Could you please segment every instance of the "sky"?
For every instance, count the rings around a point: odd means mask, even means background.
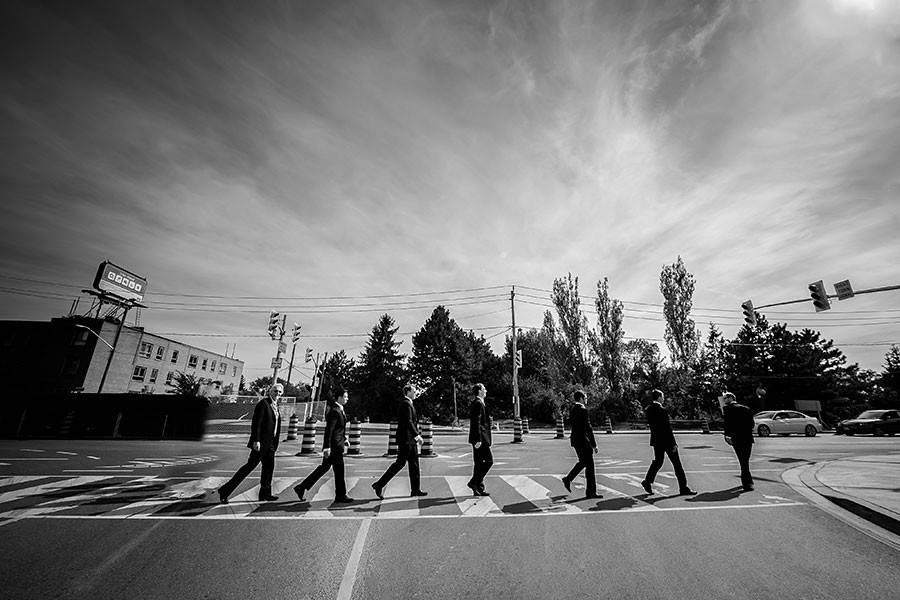
[[[358,356],[379,316],[387,311],[399,326],[400,352],[411,353],[411,337],[440,302],[462,327],[485,336],[499,354],[510,323],[510,289],[516,285],[516,326],[539,327],[555,277],[576,275],[589,312],[598,281],[608,277],[611,295],[625,302],[625,335],[664,342],[659,273],[680,256],[696,281],[693,316],[703,334],[713,321],[731,338],[742,322],[741,301],[762,305],[808,297],[809,282],[850,280],[856,291],[900,284],[900,6],[891,0],[441,2],[48,2],[8,0],[0,4],[0,150],[0,319],[44,320],[65,314],[106,259],[150,281],[139,322],[146,330],[245,360],[247,381],[269,374],[275,344],[264,333],[272,309],[303,325],[299,348]],[[769,320],[819,330],[862,367],[879,371],[891,343],[900,343],[900,290],[833,301],[833,310],[816,314],[810,302],[762,310]],[[303,364],[291,379],[308,381],[311,369]]]

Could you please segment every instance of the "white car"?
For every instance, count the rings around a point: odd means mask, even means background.
[[[755,431],[760,437],[767,437],[772,434],[787,435],[794,433],[803,434],[809,437],[815,436],[822,428],[821,423],[815,418],[796,411],[785,410],[777,411],[764,411],[754,415]]]

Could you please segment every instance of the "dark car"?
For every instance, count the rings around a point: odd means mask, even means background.
[[[900,411],[894,410],[867,410],[854,419],[845,420],[840,422],[836,427],[835,433],[849,435],[870,433],[876,436],[887,435],[893,436],[900,431]]]

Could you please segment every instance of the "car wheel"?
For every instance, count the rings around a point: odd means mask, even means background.
[[[758,435],[761,437],[767,437],[770,435],[771,431],[769,427],[765,425],[760,425],[758,428]]]
[[[811,425],[807,425],[805,428],[805,435],[808,437],[814,437],[817,433],[815,426]]]

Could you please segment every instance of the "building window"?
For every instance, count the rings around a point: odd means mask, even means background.
[[[78,346],[86,345],[89,331],[84,329],[75,329],[74,336],[72,344]]]
[[[155,368],[151,370],[151,374],[149,380],[150,383],[154,383],[157,381],[158,373],[158,369],[155,369]]]
[[[165,347],[161,346],[157,348],[156,356],[156,360],[163,360],[165,356]]]
[[[192,368],[196,368],[199,360],[199,357],[196,355],[189,355],[188,367]]]
[[[212,360],[210,364],[210,366],[209,370],[214,373],[216,369],[216,361],[214,360]]]
[[[77,374],[80,364],[80,358],[76,356],[68,356],[64,365],[62,374],[68,376],[72,376]]]
[[[141,342],[139,352],[139,356],[146,358],[150,358],[152,352],[153,346],[152,344],[145,342]]]
[[[237,375],[237,365],[233,366],[233,373],[232,377],[236,377]]]
[[[164,382],[168,385],[171,385],[174,377],[174,372],[169,371],[171,372],[168,372],[166,378],[166,382]]]
[[[178,360],[179,352],[178,350],[173,350],[172,353],[171,359],[171,363],[175,364]]]
[[[146,373],[146,367],[140,366],[135,366],[132,377],[132,381],[144,381]]]
[[[206,370],[207,368],[208,359],[204,358],[202,362],[201,367],[202,370]]]
[[[227,371],[227,364],[225,363],[220,363],[219,373],[221,374],[225,374]]]

